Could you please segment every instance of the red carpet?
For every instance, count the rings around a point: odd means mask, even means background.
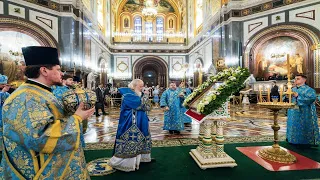
[[[257,146],[253,147],[237,147],[238,150],[259,164],[266,169],[270,171],[286,171],[297,170],[316,169],[320,169],[320,163],[313,161],[313,160],[289,150],[288,151],[297,158],[297,162],[293,164],[282,164],[262,159],[257,155],[258,151],[259,150],[268,146]]]

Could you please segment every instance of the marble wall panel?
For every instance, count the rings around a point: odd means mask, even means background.
[[[37,24],[46,30],[55,38],[57,42],[59,42],[58,25],[58,17],[53,16],[42,13],[36,11],[30,10],[29,13],[30,21],[31,21]]]
[[[26,19],[25,18],[26,14],[25,10],[26,9],[20,6],[18,6],[11,4],[9,4],[8,9],[9,15],[18,17]]]

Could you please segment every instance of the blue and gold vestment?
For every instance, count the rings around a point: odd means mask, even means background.
[[[3,141],[2,136],[2,109],[5,101],[9,96],[10,94],[8,92],[4,92],[0,91],[0,151],[2,151],[2,144],[1,142]]]
[[[63,94],[69,90],[70,90],[68,86],[53,86],[52,88],[52,92],[57,99],[60,100],[60,101],[63,105],[63,101],[62,97],[63,99]]]
[[[307,144],[314,145],[319,144],[319,130],[317,117],[315,104],[316,96],[315,90],[306,85],[301,86],[292,88],[292,91],[298,93],[298,97],[293,97],[291,101],[299,107],[295,109],[289,109],[287,115],[288,113],[287,128],[287,138],[289,143],[296,144]]]
[[[178,88],[179,94],[182,93],[184,94],[184,97],[180,97],[181,104],[180,102],[181,107],[181,111],[180,111],[182,119],[183,119],[183,123],[190,123],[192,122],[191,118],[186,115],[185,116],[185,112],[188,110],[182,105],[186,97],[191,94],[191,92],[189,88],[179,88],[181,87]]]
[[[179,98],[179,93],[180,93],[179,89],[173,90],[169,88],[163,93],[160,99],[160,105],[161,107],[165,107],[165,106],[169,107],[169,110],[164,112],[164,125],[163,129],[166,130],[175,130],[179,131],[184,130],[184,126],[183,117],[180,115],[182,114],[181,111],[182,103],[180,96]]]
[[[109,160],[109,165],[119,170],[126,171],[133,171],[140,168],[139,167],[140,162],[151,162],[151,137],[149,129],[149,120],[146,111],[150,110],[150,104],[148,104],[148,98],[139,97],[136,93],[129,88],[120,88],[119,91],[122,95],[122,99],[120,115],[118,127],[116,137],[114,149],[114,156]]]
[[[50,92],[50,88],[47,89],[35,82],[29,80],[22,85],[7,99],[3,108],[3,136],[4,150],[1,164],[3,168],[1,177],[5,179],[90,179],[87,172],[83,150],[80,144],[80,135],[81,117],[74,115],[67,117],[64,114],[63,107],[54,95]]]
[[[63,94],[70,90],[71,89],[67,86],[63,86],[65,85],[61,86],[52,86],[52,88],[51,86],[52,92],[57,99],[59,100],[62,105],[63,105]],[[80,139],[82,147],[85,147],[85,142],[83,132],[84,134],[83,129],[81,125],[81,132]],[[65,112],[67,115],[71,115],[69,111],[68,113],[66,109]]]

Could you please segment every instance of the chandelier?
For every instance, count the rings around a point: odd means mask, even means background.
[[[143,7],[142,14],[145,18],[146,19],[153,19],[155,18],[157,14],[157,10],[155,9],[153,5],[153,1],[151,0],[146,0],[145,7],[144,9]]]

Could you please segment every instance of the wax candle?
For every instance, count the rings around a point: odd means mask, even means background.
[[[267,101],[270,102],[270,86],[269,85],[265,86],[267,87]]]
[[[291,98],[292,94],[291,87],[292,87],[291,83],[288,83],[288,88],[287,92],[289,99],[289,103],[291,103],[291,100],[292,96]]]
[[[259,85],[259,102],[262,102],[263,101],[262,96],[262,85]]]
[[[283,102],[283,97],[282,99],[283,93],[283,85],[280,85],[280,102]]]

